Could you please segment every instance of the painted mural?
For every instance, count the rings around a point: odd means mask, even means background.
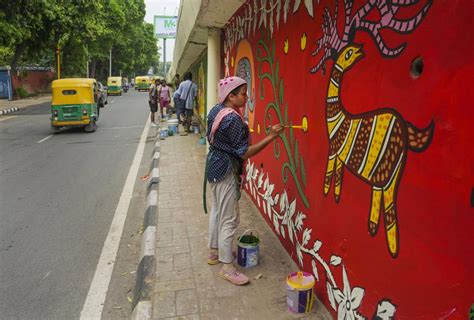
[[[206,105],[207,85],[206,81],[207,77],[207,52],[203,52],[193,65],[191,66],[190,71],[192,72],[193,80],[197,85],[198,89],[197,104],[198,102],[197,114],[199,117],[201,122],[205,123],[206,119]]]
[[[468,0],[456,0],[448,3],[430,0],[248,0],[227,24],[224,31],[223,69],[226,76],[239,75],[248,81],[248,101],[245,113],[254,141],[262,139],[273,123],[283,123],[288,128],[272,146],[246,163],[245,188],[288,252],[301,268],[314,274],[318,282],[316,289],[318,296],[338,319],[466,319],[474,300],[474,260],[470,252],[474,242],[470,231],[474,226],[472,206],[474,153],[470,145],[473,110],[468,105],[473,99],[469,86],[473,81],[474,63],[465,56],[474,49],[470,29],[474,3]],[[381,224],[384,231],[381,235],[377,232]]]

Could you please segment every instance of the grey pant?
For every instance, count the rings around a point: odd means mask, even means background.
[[[223,180],[216,183],[210,183],[211,189],[212,206],[211,211],[209,225],[209,248],[214,249],[218,249],[219,260],[224,263],[231,263],[234,258],[232,252],[233,237],[239,224],[240,220],[239,207],[237,197],[236,181],[232,173],[229,173]]]

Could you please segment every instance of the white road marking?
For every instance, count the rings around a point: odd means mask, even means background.
[[[53,136],[54,135],[50,135],[38,141],[37,143],[41,143],[47,140]]]
[[[105,128],[101,128],[101,130],[105,130],[120,129],[129,129],[138,128],[142,128],[142,126],[124,126],[122,127],[115,127]]]
[[[0,122],[3,121],[17,117],[18,116],[5,116],[0,118]]]
[[[111,100],[109,103],[111,104],[115,102],[115,100]]]
[[[144,129],[125,183],[124,187],[105,241],[97,267],[84,304],[81,313],[80,319],[100,319],[105,301],[118,249],[129,207],[133,194],[133,189],[143,155],[146,141],[148,135],[150,119],[148,119]]]

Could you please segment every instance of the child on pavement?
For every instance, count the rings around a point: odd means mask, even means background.
[[[213,265],[222,262],[223,265],[218,275],[236,285],[242,285],[249,282],[249,277],[236,270],[232,263],[234,259],[232,248],[233,237],[239,223],[239,209],[238,202],[240,195],[241,176],[244,161],[262,150],[282,132],[285,127],[281,124],[272,125],[269,135],[254,145],[249,144],[249,128],[243,117],[243,109],[247,101],[247,84],[244,79],[237,77],[229,77],[219,81],[218,88],[219,103],[212,108],[208,116],[208,126],[207,135],[210,147],[206,164],[207,180],[210,184],[212,196],[212,206],[209,225],[209,249],[208,264]]]
[[[151,125],[152,127],[156,127],[157,125],[155,121],[155,113],[157,112],[158,108],[158,93],[160,89],[160,80],[156,78],[155,83],[155,84],[150,86],[149,93],[149,97],[150,115]]]
[[[169,88],[167,85],[165,80],[162,80],[160,89],[159,94],[159,98],[160,108],[161,118],[164,119],[164,110],[165,108],[167,115],[170,111],[168,110],[171,99],[171,96]]]

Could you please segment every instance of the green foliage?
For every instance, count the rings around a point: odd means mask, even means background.
[[[113,75],[118,75],[121,71],[124,76],[129,76],[147,70],[151,66],[156,65],[158,61],[156,40],[153,33],[153,25],[144,22],[145,10],[144,0],[17,0],[7,1],[0,8],[0,65],[11,65],[13,69],[18,65],[39,64],[43,66],[56,67],[56,58],[55,49],[58,45],[61,49],[61,77],[78,76],[86,76],[87,62],[90,61],[90,76],[103,80],[109,75],[109,53],[112,48]]]
[[[20,87],[19,88],[15,88],[14,92],[15,96],[19,96],[20,98],[24,98],[29,96],[27,92],[24,88]]]

